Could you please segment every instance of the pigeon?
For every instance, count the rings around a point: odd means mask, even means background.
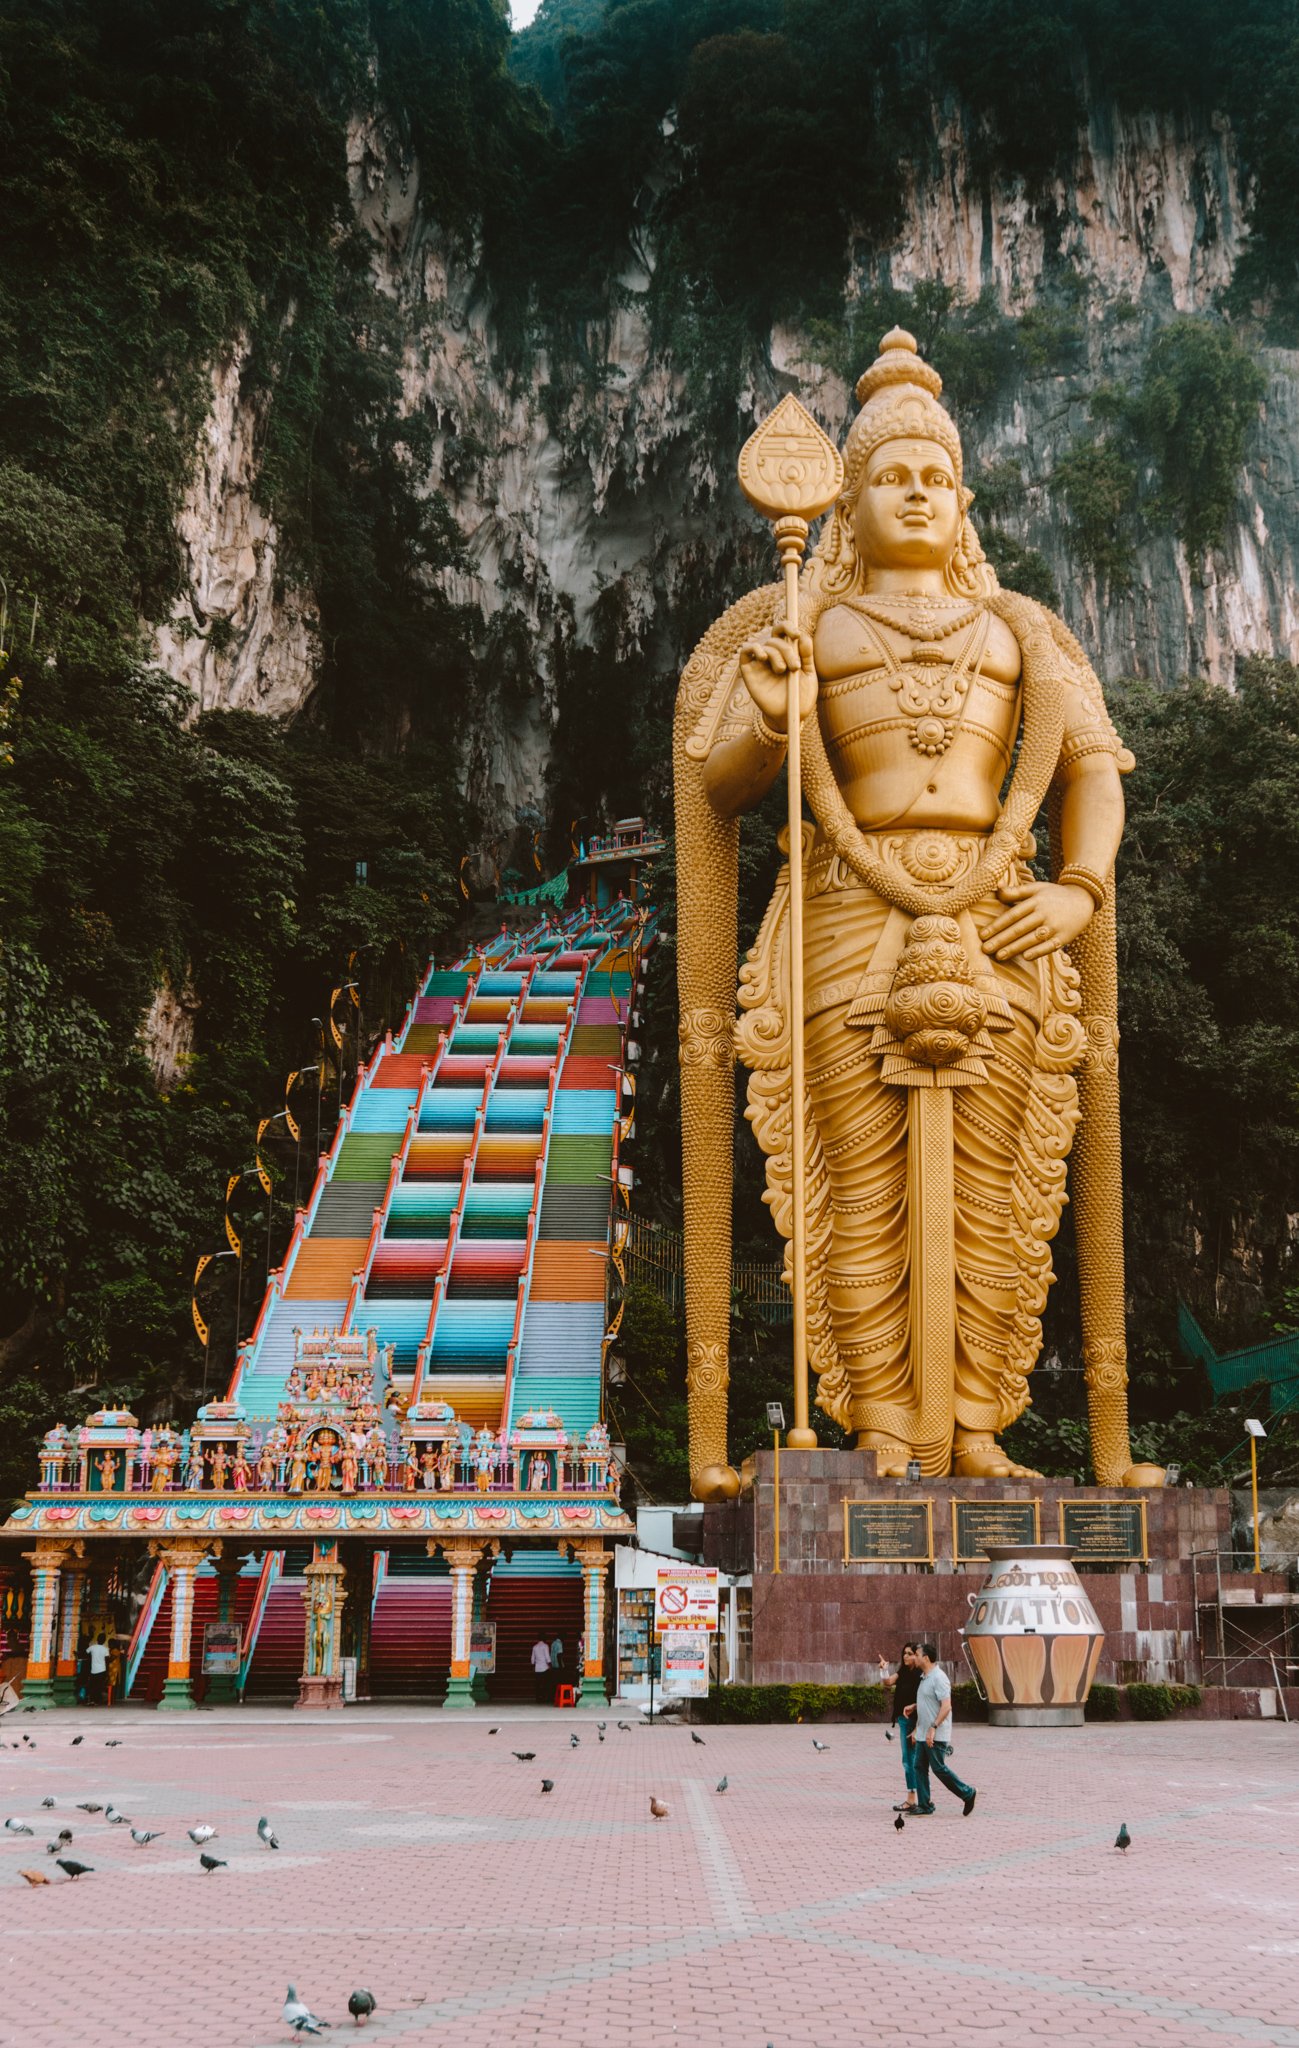
[[[121,1746],[121,1739],[107,1739],[104,1746],[109,1747],[114,1747]]]
[[[554,1788],[554,1781],[544,1777],[541,1783],[541,1791],[543,1795],[552,1792]]]
[[[596,1725],[599,1732],[602,1734],[606,1731],[607,1723],[603,1721],[599,1721]]]
[[[257,1823],[257,1833],[261,1841],[270,1849],[277,1850],[280,1846],[267,1818],[262,1816]]]
[[[73,1839],[73,1835],[70,1828],[65,1827],[59,1831],[57,1839],[60,1844],[64,1846],[70,1845]]]
[[[35,1833],[31,1825],[19,1818],[7,1818],[4,1823],[5,1830],[11,1834],[31,1836]]]
[[[1131,1841],[1131,1837],[1127,1825],[1123,1823],[1116,1838],[1114,1847],[1126,1853]]]
[[[204,1871],[210,1874],[218,1868],[228,1867],[224,1861],[203,1852],[200,1856],[200,1863]]]
[[[705,1740],[699,1734],[692,1730],[691,1735],[692,1744],[699,1746],[707,1746]]]
[[[135,1824],[126,1816],[114,1810],[107,1813],[108,1824],[117,1825],[125,1825],[132,1828]]]
[[[349,1995],[348,2010],[358,2026],[365,2024],[376,2009],[376,2001],[372,1993],[365,1989],[356,1989]]]
[[[294,1986],[289,1983],[282,2013],[283,2022],[297,2034],[317,2034],[330,2025],[327,2021],[319,2020],[300,1999]]]
[[[47,1796],[40,1801],[43,1809],[51,1809],[55,1807],[57,1801],[51,1796]]]
[[[57,1841],[49,1841],[46,1846],[46,1854],[54,1856],[58,1854],[61,1847],[66,1846]]]
[[[668,1806],[659,1800],[654,1795],[650,1795],[650,1808],[652,1816],[656,1819],[661,1819],[667,1817],[670,1810]]]
[[[218,1831],[213,1827],[207,1824],[200,1824],[187,1831],[190,1839],[200,1848],[217,1835]]]
[[[512,1752],[516,1759],[522,1761],[531,1761],[535,1760],[535,1752]]]
[[[570,1747],[575,1750],[580,1744],[580,1738],[573,1732],[570,1736]]]
[[[104,1810],[102,1805],[94,1802],[80,1802],[78,1805],[78,1810],[91,1814],[98,1814]]]
[[[900,1812],[895,1815],[895,1819],[893,1824],[895,1831],[901,1832],[904,1829],[905,1823],[903,1815]]]
[[[51,1881],[46,1874],[38,1870],[20,1869],[19,1875],[31,1886],[47,1884]]]
[[[814,1737],[812,1739],[814,1750],[820,1753],[827,1751],[830,1745],[824,1743]]]
[[[605,1733],[597,1731],[598,1735],[598,1741],[601,1745],[606,1741]]]
[[[142,1830],[132,1827],[131,1832],[133,1841],[139,1846],[145,1846],[153,1840],[160,1838],[165,1831],[158,1831]]]
[[[489,1735],[493,1736],[499,1733],[499,1726],[493,1726],[487,1731]],[[366,1993],[365,1996],[369,1996],[371,1994]],[[355,1996],[363,1994],[352,1994]]]
[[[85,1874],[92,1874],[94,1868],[71,1859],[59,1859],[58,1867],[66,1873],[70,1880],[74,1880]]]
[[[84,1739],[84,1735],[79,1735],[73,1738],[72,1738],[70,1746],[78,1746]]]
[[[618,1729],[623,1732],[631,1732],[629,1724],[619,1721],[617,1724]]]
[[[715,1790],[720,1794],[724,1794],[728,1791],[729,1780],[728,1776],[724,1775],[717,1785]]]

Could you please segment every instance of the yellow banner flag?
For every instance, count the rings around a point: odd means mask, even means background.
[[[193,1322],[200,1342],[206,1349],[209,1333],[209,1326],[203,1318],[199,1310],[196,1298],[191,1303]]]

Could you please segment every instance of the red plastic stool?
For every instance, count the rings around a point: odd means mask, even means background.
[[[576,1690],[573,1686],[562,1684],[557,1687],[555,1702],[556,1708],[574,1708],[576,1704]]]

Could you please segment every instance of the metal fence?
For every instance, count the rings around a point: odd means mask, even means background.
[[[684,1257],[682,1233],[633,1214],[626,1252],[627,1278],[641,1281],[674,1309],[684,1306]],[[735,1261],[732,1267],[732,1312],[770,1324],[783,1324],[792,1321],[792,1303],[780,1261]]]

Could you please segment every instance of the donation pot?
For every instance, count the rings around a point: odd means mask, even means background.
[[[989,1722],[1003,1726],[1077,1725],[1083,1722],[1084,1708],[1105,1639],[1099,1619],[1074,1567],[1071,1545],[992,1545],[988,1576],[973,1600],[964,1636],[987,1697]]]

